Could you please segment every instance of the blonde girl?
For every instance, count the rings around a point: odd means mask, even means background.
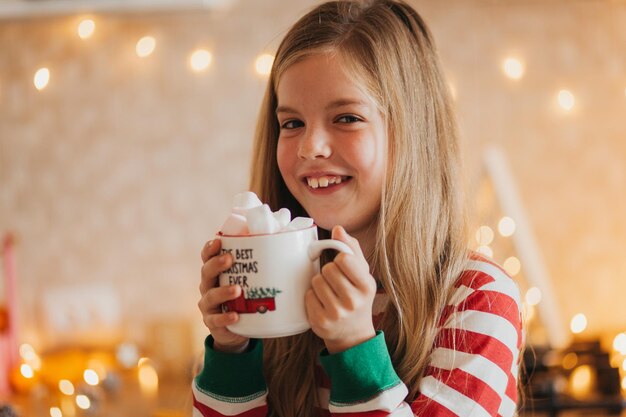
[[[465,219],[459,183],[458,140],[451,103],[430,31],[414,9],[399,0],[334,1],[319,5],[294,24],[279,46],[260,113],[253,153],[251,187],[274,211],[286,206],[295,215],[310,215],[323,233],[350,245],[355,255],[341,254],[327,262],[315,278],[305,300],[311,330],[300,335],[270,340],[250,340],[227,331],[226,326],[239,320],[237,313],[222,313],[219,305],[240,295],[239,286],[215,288],[216,276],[231,265],[231,257],[219,254],[220,240],[208,242],[203,249],[200,310],[211,335],[206,339],[204,368],[193,382],[194,412],[198,416],[318,416],[347,414],[351,416],[514,416],[516,411],[516,383],[521,334],[519,294],[515,285],[497,265],[468,251]]]

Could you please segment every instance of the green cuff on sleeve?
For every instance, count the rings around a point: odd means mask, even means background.
[[[401,383],[392,365],[385,341],[383,331],[378,331],[375,337],[345,351],[334,354],[330,354],[324,349],[321,354],[320,359],[323,367],[331,381],[331,403],[339,403],[346,404],[366,401],[381,392],[391,388]]]
[[[214,339],[209,335],[205,341],[205,351],[204,366],[201,372],[195,379],[198,388],[219,396],[237,398],[253,395],[266,390],[266,385],[263,374],[263,352],[261,340],[250,339],[250,345],[244,353],[228,353],[215,351],[213,347]]]

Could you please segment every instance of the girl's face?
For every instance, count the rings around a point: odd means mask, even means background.
[[[380,206],[387,154],[387,137],[385,120],[371,96],[346,72],[339,56],[328,54],[316,54],[292,65],[283,73],[277,88],[278,107],[276,111],[280,129],[277,151],[277,163],[282,176],[289,190],[292,194],[321,228],[329,230],[335,225],[342,225],[351,235],[364,236],[375,218]]]

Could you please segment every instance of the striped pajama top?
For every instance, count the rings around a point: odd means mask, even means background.
[[[405,400],[408,390],[394,370],[382,332],[378,331],[376,337],[343,352],[331,355],[324,350],[320,355],[316,378],[321,401],[320,407],[326,416],[375,417],[383,416],[474,417],[512,417],[516,415],[517,381],[520,348],[522,344],[521,303],[517,285],[499,266],[481,257],[474,257],[456,282],[454,292],[440,319],[438,336],[432,349],[429,365],[424,376],[419,383],[419,394],[411,403]],[[204,368],[192,383],[194,417],[234,416],[241,417],[261,417],[267,415],[267,388],[263,377],[262,342],[251,339],[251,345],[247,352],[240,354],[217,352],[212,349],[212,338],[208,336],[206,343]],[[377,294],[374,303],[374,320],[378,321],[387,301],[386,294]]]

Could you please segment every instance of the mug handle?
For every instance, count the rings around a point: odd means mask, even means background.
[[[312,261],[318,259],[321,255],[322,251],[328,249],[333,249],[342,252],[347,253],[352,255],[353,251],[344,243],[337,240],[330,239],[321,240],[312,242],[309,246],[308,253],[309,257]]]

